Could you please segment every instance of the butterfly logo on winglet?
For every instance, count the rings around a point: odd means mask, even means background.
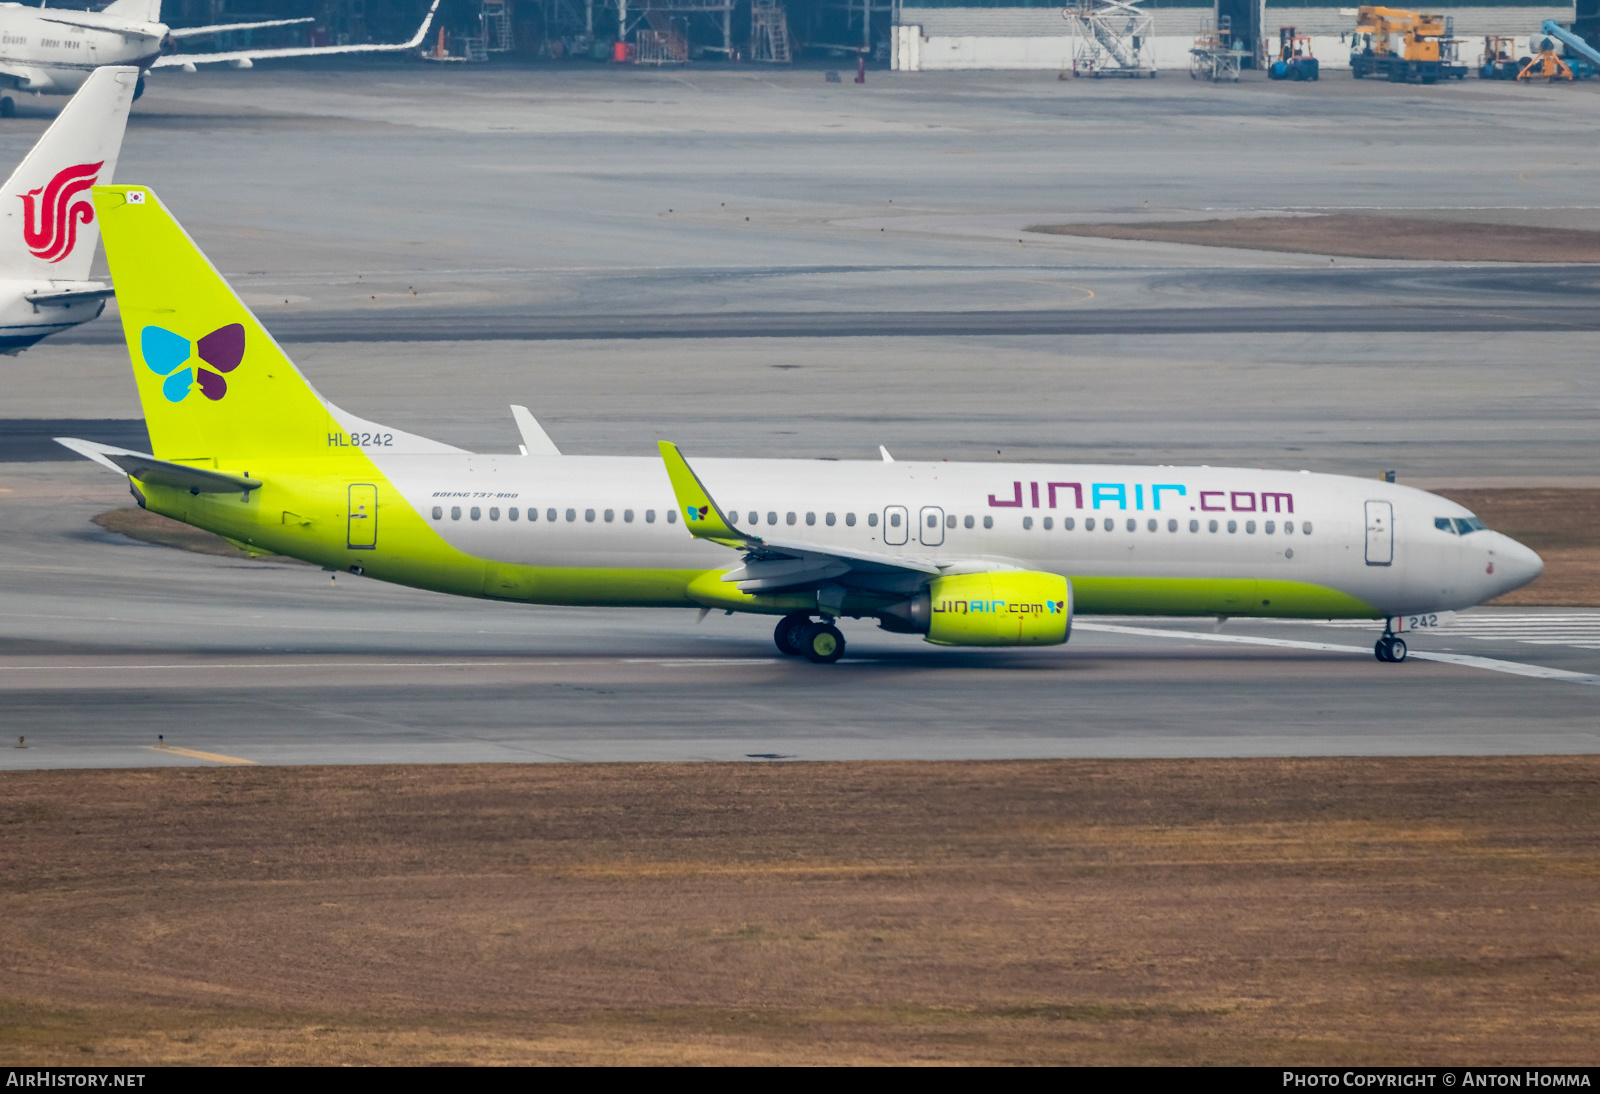
[[[140,337],[140,349],[147,367],[165,378],[162,385],[163,395],[172,403],[182,402],[196,386],[206,398],[217,402],[227,394],[227,383],[224,374],[232,372],[241,363],[245,345],[245,332],[242,324],[235,323],[218,328],[194,343],[176,333],[155,325],[143,327]],[[191,359],[197,356],[204,365],[195,365]]]
[[[709,512],[709,506],[692,507],[692,506],[685,509],[688,520],[692,522],[705,520]]]

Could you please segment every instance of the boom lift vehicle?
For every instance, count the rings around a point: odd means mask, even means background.
[[[1351,58],[1352,77],[1359,79],[1371,75],[1383,76],[1392,82],[1416,82],[1431,84],[1441,79],[1465,79],[1467,68],[1458,61],[1459,40],[1451,36],[1450,20],[1440,15],[1374,6],[1361,6],[1358,11]]]

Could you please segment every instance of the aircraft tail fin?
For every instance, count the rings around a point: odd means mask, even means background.
[[[327,403],[313,388],[150,189],[142,186],[117,185],[93,190],[136,383],[156,459],[203,460],[217,467],[249,466],[271,458],[299,459],[348,455],[355,448],[381,449],[383,453],[461,451],[452,447],[356,418]]]
[[[88,190],[98,181],[109,182],[113,176],[138,78],[136,67],[103,67],[95,70],[8,179],[0,205],[4,236],[0,244],[0,273],[11,277],[83,282],[89,275],[99,234]]]
[[[153,23],[160,23],[162,0],[116,0],[101,10],[103,14],[111,14],[134,20]]]

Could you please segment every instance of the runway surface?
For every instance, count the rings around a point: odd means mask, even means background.
[[[564,452],[647,454],[665,437],[699,454],[869,458],[885,443],[901,458],[1085,460],[1287,467],[1460,483],[1589,482],[1600,443],[1594,268],[1521,264],[1429,265],[1028,234],[1030,224],[1366,209],[1492,223],[1600,227],[1593,188],[1600,138],[1565,119],[1600,102],[1595,88],[1299,86],[1058,83],[1051,74],[873,74],[864,89],[822,85],[820,73],[708,68],[669,74],[595,67],[440,71],[389,63],[158,76],[134,111],[118,179],[152,184],[320,390],[359,415],[479,451],[515,451],[508,402],[530,405]],[[88,518],[130,501],[118,479],[52,444],[63,433],[141,448],[142,423],[113,306],[104,318],[0,363],[0,729],[26,748],[0,747],[0,768],[209,763],[1592,752],[1600,748],[1595,612],[1483,610],[1412,646],[1444,659],[1381,666],[1369,654],[1376,628],[1180,620],[1084,620],[1064,649],[952,652],[849,623],[850,657],[829,669],[777,657],[765,618],[535,608],[454,600],[282,563],[233,562],[134,543],[99,531]],[[48,121],[35,115],[0,132],[0,159],[18,159]]]

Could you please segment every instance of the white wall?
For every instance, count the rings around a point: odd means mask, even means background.
[[[906,5],[891,40],[891,66],[897,70],[1026,69],[1063,71],[1071,69],[1071,38],[1058,8],[918,8]],[[1570,6],[1441,8],[1454,19],[1454,35],[1466,39],[1461,48],[1461,62],[1474,67],[1482,51],[1483,34],[1515,35],[1524,47],[1530,35],[1538,37],[1543,19],[1570,23],[1575,15]],[[1347,69],[1350,46],[1347,35],[1354,27],[1356,8],[1282,8],[1267,6],[1265,29],[1269,49],[1276,49],[1278,25],[1292,25],[1312,38],[1313,52],[1324,69]],[[1150,46],[1157,68],[1167,75],[1187,74],[1194,40],[1210,10],[1185,8],[1158,10]]]

